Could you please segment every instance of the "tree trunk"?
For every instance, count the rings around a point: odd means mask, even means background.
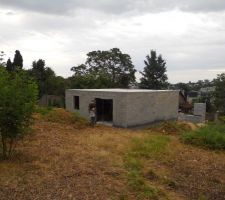
[[[13,148],[14,139],[12,138],[10,138],[10,143],[8,144],[10,144],[9,148],[8,155],[10,158]]]
[[[5,139],[2,133],[2,148],[3,146],[2,151],[3,155],[3,159],[6,159],[7,157],[7,148],[6,137]]]

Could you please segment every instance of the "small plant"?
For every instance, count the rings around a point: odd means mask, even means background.
[[[225,150],[225,124],[209,124],[208,126],[202,127],[195,131],[190,132],[183,134],[182,139],[185,143],[191,144],[204,147],[211,149]]]

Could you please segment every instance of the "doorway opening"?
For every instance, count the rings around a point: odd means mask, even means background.
[[[96,98],[96,114],[97,122],[103,122],[112,123],[113,121],[113,100],[111,99],[106,99]]]

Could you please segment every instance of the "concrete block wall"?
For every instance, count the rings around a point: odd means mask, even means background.
[[[177,119],[178,115],[178,106],[179,92],[177,91],[152,91],[154,92],[147,93],[143,92],[137,93],[128,93],[127,96],[127,102],[128,106],[127,111],[127,126],[132,126],[150,123],[156,121],[175,119]]]
[[[113,101],[113,125],[116,126],[122,127],[126,127],[126,107],[127,103],[126,102],[125,93],[111,92],[104,92],[92,91],[72,90],[66,90],[66,109],[69,111],[73,112],[77,112],[81,115],[88,119],[89,119],[89,115],[88,108],[90,102],[96,98],[108,99],[112,99]],[[75,111],[74,107],[74,96],[79,96],[80,102],[80,109]]]
[[[206,103],[194,103],[194,113],[192,113],[196,116],[201,116],[202,117],[202,121],[204,121],[206,116]]]
[[[128,89],[128,92],[119,90],[117,91],[103,90],[105,91],[93,90],[74,90],[66,90],[66,109],[72,112],[76,112],[80,113],[83,117],[89,118],[88,106],[91,101],[96,98],[109,99],[113,100],[113,126],[125,127],[141,125],[149,123],[156,121],[173,119],[177,119],[178,113],[178,107],[179,91],[138,91],[130,92]],[[75,111],[74,106],[74,96],[79,96],[80,102],[80,109]]]
[[[204,103],[195,103],[194,106],[194,111],[193,115],[181,113],[179,113],[178,119],[184,121],[188,121],[194,123],[203,123],[205,122],[206,112],[206,104]]]

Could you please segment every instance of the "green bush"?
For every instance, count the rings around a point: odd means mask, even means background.
[[[211,149],[225,150],[225,124],[210,124],[206,126],[199,129],[195,131],[190,132],[183,134],[182,139],[185,143],[191,144],[204,147]]]
[[[36,84],[32,81],[26,73],[22,70],[17,72],[9,73],[4,69],[0,69],[0,131],[2,146],[3,157],[6,158],[10,156],[12,151],[15,146],[14,144],[16,140],[22,137],[27,131],[32,121],[32,115],[34,111],[37,97],[37,88]]]

